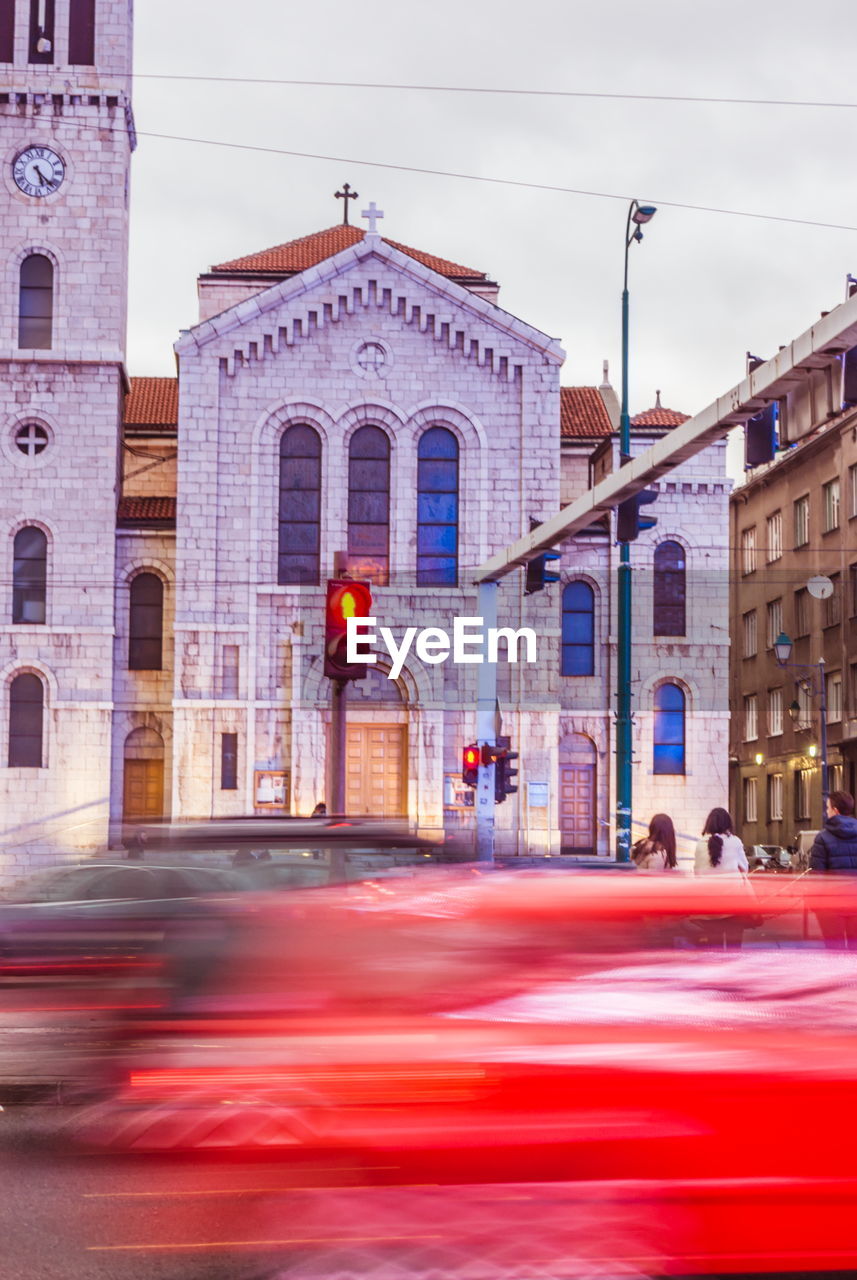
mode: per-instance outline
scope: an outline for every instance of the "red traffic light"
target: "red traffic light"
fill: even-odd
[[[462,757],[462,780],[465,785],[476,787],[478,781],[478,771],[482,755],[480,747],[475,743],[464,747]]]
[[[324,674],[332,679],[349,680],[363,679],[366,675],[366,662],[349,664],[347,660],[347,624],[349,618],[363,618],[371,616],[372,602],[371,587],[368,582],[348,579],[328,580],[326,602],[325,627]]]

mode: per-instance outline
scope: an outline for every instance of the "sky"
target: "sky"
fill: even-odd
[[[618,389],[621,339],[620,311],[625,222],[631,198],[660,207],[641,244],[631,245],[631,412],[652,406],[658,388],[664,405],[693,414],[744,378],[746,351],[767,358],[845,297],[845,273],[857,271],[857,168],[853,163],[857,107],[756,105],[551,96],[555,93],[768,99],[857,104],[853,65],[857,10],[852,0],[724,2],[588,0],[395,0],[320,0],[299,4],[278,0],[146,0],[136,5],[134,109],[140,138],[132,175],[131,276],[128,361],[131,375],[174,373],[173,341],[197,319],[195,277],[210,266],[341,222],[343,204],[332,197],[346,180],[359,192],[358,212],[372,200],[385,212],[382,235],[486,272],[501,284],[500,305],[561,342],[567,354],[562,385],[597,385],[605,358]],[[538,95],[195,82],[179,76],[348,82],[543,91]],[[843,225],[844,230],[672,207],[678,203]],[[411,168],[506,179],[527,187],[415,172]],[[228,147],[150,137],[150,133],[234,144]],[[254,152],[248,146],[329,158]],[[540,184],[602,195],[538,190]]]

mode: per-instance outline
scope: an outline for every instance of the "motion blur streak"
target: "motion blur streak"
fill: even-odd
[[[217,1280],[330,1280],[332,1276],[376,1280],[567,1280],[597,1274],[713,1275],[857,1269],[857,952],[831,948],[830,918],[857,920],[857,891],[846,878],[649,875],[421,868],[391,879],[286,891],[207,894],[206,898],[20,906],[0,911],[0,1034],[4,1072],[44,1072],[74,1104],[58,1111],[41,1176],[56,1178],[65,1160],[75,1171],[74,1214],[66,1228],[69,1253],[194,1255]]]

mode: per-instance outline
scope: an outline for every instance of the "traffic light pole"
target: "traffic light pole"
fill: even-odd
[[[481,618],[486,638],[481,663],[478,668],[477,687],[477,740],[480,747],[484,744],[494,746],[496,733],[497,675],[496,662],[487,662],[487,637],[489,630],[497,627],[497,581],[485,581],[478,584],[478,614]],[[476,859],[481,862],[494,862],[494,848],[495,764],[484,764],[480,761],[475,799],[476,813]]]
[[[345,783],[346,731],[347,680],[331,679],[331,686],[330,765],[330,777],[331,793],[328,809],[331,814],[342,815],[346,813],[346,787]]]

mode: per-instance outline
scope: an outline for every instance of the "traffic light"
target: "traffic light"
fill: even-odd
[[[492,750],[495,766],[495,803],[501,803],[505,801],[507,795],[516,793],[519,787],[512,780],[518,776],[518,770],[511,767],[513,762],[519,758],[519,753],[509,750],[511,739],[505,736],[497,738],[497,744]]]
[[[349,618],[365,618],[370,616],[372,604],[371,587],[370,582],[345,579],[328,580],[325,619],[324,675],[330,678],[346,681],[364,679],[366,675],[366,663],[347,663],[347,622]]]
[[[552,584],[560,581],[560,575],[547,568],[548,561],[558,561],[562,558],[558,552],[545,552],[527,562],[524,596],[543,590],[546,585]]]
[[[463,748],[462,763],[462,780],[465,785],[475,787],[478,783],[478,770],[482,754],[477,744],[471,744]]]
[[[626,543],[636,540],[640,532],[653,528],[657,523],[657,518],[653,516],[640,516],[639,507],[656,502],[658,495],[658,491],[653,489],[644,489],[619,504],[617,511],[617,542]]]
[[[776,430],[776,403],[771,403],[763,410],[747,421],[745,425],[745,469],[761,465],[773,460],[777,443]]]

